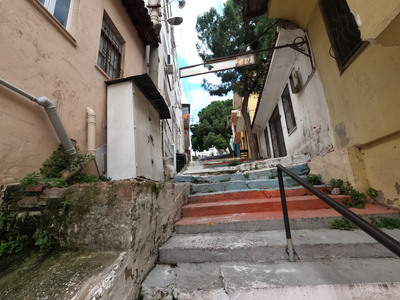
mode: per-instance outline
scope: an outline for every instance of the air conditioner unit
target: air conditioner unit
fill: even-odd
[[[166,69],[167,74],[173,74],[173,65],[171,64],[167,64]]]

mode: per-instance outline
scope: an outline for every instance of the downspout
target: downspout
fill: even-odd
[[[61,120],[54,104],[52,101],[45,97],[37,98],[20,89],[4,80],[0,78],[0,84],[27,98],[32,101],[35,102],[44,108],[51,122],[54,129],[59,137],[60,141],[64,148],[66,153],[72,155],[76,154],[76,150],[72,144],[70,139],[68,136]]]
[[[158,52],[158,48],[154,45],[150,45],[150,49],[149,70],[149,75],[153,82],[156,87],[158,88],[158,71],[159,63]],[[148,8],[150,8],[151,9],[150,16],[153,26],[156,30],[159,35],[159,33],[161,29],[161,26],[159,16],[160,0],[149,0]]]
[[[87,121],[88,135],[88,142],[87,140],[88,146],[88,153],[90,153],[94,156],[96,151],[95,146],[95,133],[96,119],[96,115],[94,111],[94,110],[89,107],[87,107],[87,111],[88,117]]]

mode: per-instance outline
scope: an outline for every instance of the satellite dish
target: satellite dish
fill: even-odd
[[[179,9],[185,8],[184,7],[186,3],[186,1],[185,0],[181,0],[181,2],[180,0],[178,5]]]
[[[179,25],[183,22],[183,18],[179,17],[172,17],[168,19],[167,22],[171,25]]]

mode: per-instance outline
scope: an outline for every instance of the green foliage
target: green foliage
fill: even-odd
[[[227,165],[230,166],[236,166],[240,164],[240,161],[238,160],[234,160],[232,161]]]
[[[245,173],[244,175],[243,173],[243,176],[245,179],[249,179],[249,175],[251,175],[249,173]]]
[[[25,245],[27,240],[27,236],[25,235],[19,235],[14,238],[10,236],[8,239],[0,242],[0,256],[7,254],[10,254],[17,253],[23,249]]]
[[[37,229],[33,235],[32,237],[35,241],[35,243],[34,245],[39,247],[40,249],[40,251],[47,251],[51,249],[53,245],[52,239],[51,238],[49,234],[46,230],[38,229]]]
[[[271,179],[275,179],[277,177],[273,174],[272,174],[267,178]]]
[[[333,229],[348,230],[352,230],[356,228],[357,228],[354,224],[345,218],[343,217],[339,218],[334,219],[332,223],[331,224],[331,228]]]
[[[191,127],[192,135],[192,148],[197,151],[201,151],[206,150],[214,146],[218,149],[224,149],[228,147],[232,153],[229,142],[231,137],[230,116],[232,108],[232,100],[227,100],[223,101],[214,101],[206,107],[201,110],[198,115],[199,117],[199,123],[194,125]]]
[[[390,229],[400,228],[400,220],[398,219],[391,218],[387,217],[383,217],[377,216],[379,217],[370,217],[371,224],[379,228],[383,228]]]
[[[367,196],[370,198],[376,198],[378,195],[378,193],[376,189],[372,188],[368,188],[366,191]]]
[[[35,172],[27,174],[23,179],[20,180],[20,185],[22,186],[43,185],[49,187],[56,187],[60,188],[68,186],[67,185],[66,181],[62,178],[41,178],[40,174]]]
[[[200,182],[198,178],[194,177],[192,179],[192,183],[195,184],[200,184]]]
[[[332,179],[330,182],[332,188],[339,188],[341,194],[346,194],[351,196],[351,200],[346,200],[348,199],[343,200],[343,204],[348,207],[360,208],[364,208],[367,201],[368,200],[366,194],[365,194],[354,189],[350,183],[348,181],[346,182],[340,179]]]
[[[258,50],[270,47],[274,36],[274,28],[268,32],[264,31],[269,27],[274,24],[275,19],[268,19],[265,15],[258,17],[244,20],[242,17],[242,7],[232,0],[229,0],[225,2],[222,14],[219,14],[215,8],[213,7],[207,12],[197,17],[196,29],[200,43],[195,44],[199,55],[205,63],[209,59],[222,57],[248,51]],[[222,96],[233,90],[242,94],[244,89],[251,93],[256,92],[260,85],[262,75],[269,53],[267,50],[266,52],[261,52],[256,55],[256,64],[249,66],[224,71],[216,72],[216,75],[221,78],[221,84],[217,85],[213,85],[205,80],[203,82],[203,87],[212,95]]]
[[[87,154],[85,155],[81,154],[78,148],[76,149],[77,153],[73,155],[66,153],[62,145],[60,145],[57,150],[55,150],[49,158],[43,163],[43,167],[40,169],[40,173],[44,175],[47,178],[61,178],[61,172],[65,170],[70,171],[76,171],[83,167],[93,159],[93,154]]]
[[[71,178],[70,183],[72,185],[78,183],[86,183],[99,182],[103,181],[99,178],[100,177],[88,175],[84,173],[80,173],[80,174],[75,175]]]
[[[309,175],[306,180],[307,182],[313,185],[321,185],[322,183],[322,182],[319,176],[317,175]]]

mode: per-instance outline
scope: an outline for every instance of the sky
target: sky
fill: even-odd
[[[209,11],[210,7],[215,7],[219,13],[222,13],[223,3],[227,0],[186,0],[186,6],[182,9],[177,9],[178,0],[174,0],[171,4],[175,9],[176,16],[179,16],[183,18],[183,24],[174,27],[178,58],[178,68],[202,63],[201,59],[198,55],[196,48],[197,37],[197,33],[195,28],[197,17],[205,12]],[[191,115],[192,123],[197,123],[198,119],[197,115],[200,110],[205,107],[213,101],[220,100],[232,99],[232,93],[231,93],[224,97],[210,96],[208,92],[203,89],[201,85],[203,78],[214,84],[220,83],[219,79],[216,75],[211,73],[212,74],[200,75],[181,79],[182,89],[182,103],[187,103],[191,105]]]

